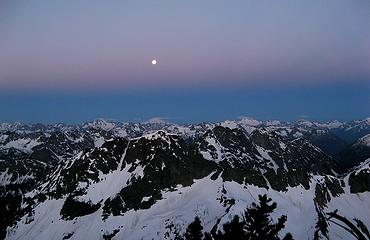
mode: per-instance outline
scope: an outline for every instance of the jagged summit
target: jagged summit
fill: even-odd
[[[149,119],[148,120],[143,122],[145,124],[168,124],[169,122],[165,120],[167,119],[160,117],[154,117]]]

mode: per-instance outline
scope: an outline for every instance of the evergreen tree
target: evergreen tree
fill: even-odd
[[[191,223],[189,225],[186,230],[185,237],[186,240],[202,240],[203,236],[202,229],[203,231],[203,227],[199,218],[200,217],[195,217],[194,221]]]
[[[253,203],[251,207],[246,210],[244,215],[245,221],[245,225],[244,229],[246,234],[246,240],[259,240],[264,239],[275,240],[279,240],[279,232],[284,228],[287,217],[283,215],[278,220],[276,224],[270,219],[270,214],[276,209],[277,205],[275,202],[271,203],[271,199],[266,196],[268,195],[259,195],[259,205]],[[292,239],[290,234],[283,239]]]
[[[245,223],[246,222],[240,221],[239,215],[235,215],[232,221],[223,225],[223,232],[219,231],[218,232],[215,237],[216,240],[232,240],[245,239],[244,227]]]
[[[214,229],[209,233],[205,233],[203,240],[276,240],[280,240],[279,233],[285,226],[287,218],[285,215],[281,216],[275,224],[269,215],[276,209],[277,205],[275,202],[271,203],[272,200],[265,195],[259,195],[259,205],[253,203],[251,207],[246,210],[244,214],[244,218],[241,222],[239,215],[235,215],[231,222],[225,223],[223,226],[223,231],[217,231]],[[202,240],[203,234],[202,232],[203,228],[199,218],[195,217],[194,221],[186,228],[185,239],[190,240]],[[293,236],[288,232],[282,240],[293,240]]]

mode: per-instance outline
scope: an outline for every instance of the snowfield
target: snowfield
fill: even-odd
[[[289,216],[283,233],[290,231],[296,239],[313,239],[317,217],[314,202],[314,181],[308,191],[302,187],[289,188],[286,192],[280,192],[270,189],[261,188],[251,185],[244,186],[234,182],[224,182],[220,177],[213,181],[210,176],[197,180],[189,187],[178,186],[175,191],[163,191],[163,198],[154,204],[151,208],[144,210],[130,210],[122,216],[109,216],[106,220],[102,220],[102,209],[92,214],[69,221],[62,220],[59,214],[65,199],[53,200],[47,200],[37,206],[34,210],[35,215],[31,219],[25,215],[15,229],[9,227],[7,239],[38,239],[42,240],[61,239],[65,236],[73,233],[70,239],[99,239],[105,234],[111,234],[115,229],[119,230],[114,239],[173,239],[176,231],[182,233],[195,216],[199,216],[204,224],[204,231],[210,231],[218,219],[221,219],[220,224],[227,222],[236,214],[242,214],[244,210],[254,202],[258,201],[258,194],[267,194],[279,205],[273,215],[276,220],[282,214]],[[362,219],[366,225],[370,225],[370,193],[350,194],[346,188],[346,193],[332,199],[325,210],[330,211],[338,209],[340,214],[344,215],[348,218],[355,218]],[[103,196],[108,197],[117,189],[115,185],[105,184],[104,189],[98,186],[115,177],[116,173],[112,173],[103,183],[98,183],[90,189],[99,188],[97,197],[91,197],[90,192],[85,197],[94,202]],[[351,239],[350,234],[332,223],[329,227],[329,239]],[[220,199],[235,199],[235,204],[229,208],[224,206]],[[317,176],[313,179],[320,181],[321,176]],[[115,178],[123,183],[125,179]],[[173,224],[172,228],[168,227]]]

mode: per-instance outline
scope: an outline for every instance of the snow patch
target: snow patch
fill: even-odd
[[[35,139],[25,138],[21,138],[16,140],[10,141],[6,144],[2,146],[0,146],[0,149],[8,149],[13,148],[21,151],[27,153],[32,153],[32,149],[37,146],[43,143],[38,141],[40,138]]]

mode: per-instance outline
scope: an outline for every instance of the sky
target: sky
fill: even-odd
[[[346,120],[370,117],[370,2],[366,0],[351,1],[343,0],[320,0],[306,1],[296,0],[266,1],[237,0],[231,1],[209,0],[193,0],[181,1],[167,0],[147,1],[135,0],[130,1],[72,0],[57,1],[37,0],[2,0],[0,6],[0,121],[41,122],[63,122],[74,123],[102,117],[122,121],[139,121],[158,116],[177,122],[217,121],[247,116],[263,119],[291,120],[302,118],[325,121],[333,119]],[[158,61],[156,65],[150,64],[154,58]]]

